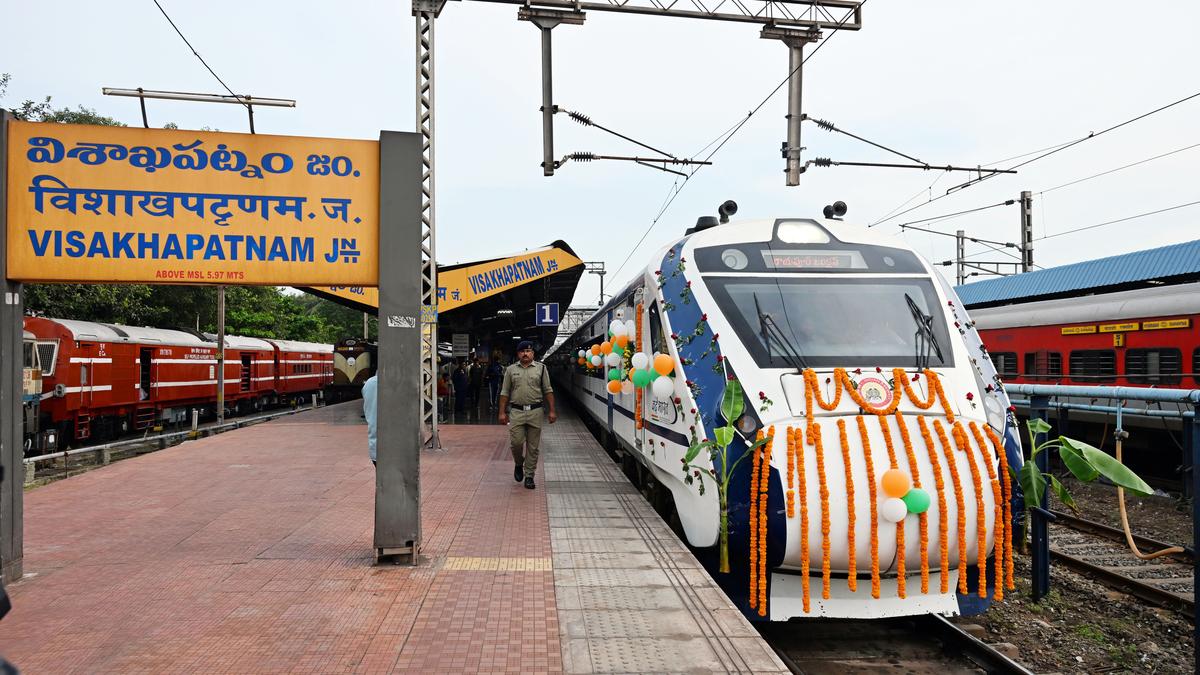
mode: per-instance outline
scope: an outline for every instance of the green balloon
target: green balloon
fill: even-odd
[[[612,349],[613,353],[615,353],[622,356],[625,350],[617,344],[613,344]]]
[[[651,377],[648,371],[644,370],[636,370],[632,377],[633,384],[639,388],[645,388],[651,381]]]
[[[618,381],[621,379],[621,370],[617,368],[612,368],[608,373],[608,379]]]
[[[660,375],[656,370],[651,367],[648,371],[649,377],[651,382],[657,379]]]
[[[931,498],[927,491],[920,488],[911,488],[907,494],[901,499],[906,505],[910,513],[918,514],[926,512],[931,504]]]

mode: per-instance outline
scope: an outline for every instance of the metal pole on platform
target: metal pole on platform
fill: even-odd
[[[965,257],[965,230],[956,230],[956,285],[964,285],[966,278],[964,261]]]
[[[216,415],[218,424],[223,423],[225,415],[224,369],[225,359],[224,353],[225,341],[225,285],[217,286],[217,352],[216,356],[217,394]]]
[[[1042,493],[1039,508],[1031,509],[1032,565],[1032,595],[1035,602],[1049,593],[1050,561],[1048,531],[1048,489]],[[1030,411],[1030,418],[1046,421],[1048,417],[1049,397],[1043,396],[1031,396]],[[1036,465],[1044,473],[1048,471],[1048,453],[1042,452],[1037,456]],[[1045,432],[1034,435],[1033,443],[1035,448],[1046,440]]]
[[[23,485],[25,474],[23,459],[22,377],[23,353],[22,349],[23,321],[22,284],[4,278],[3,302],[0,306],[0,473],[0,580],[10,583],[21,578],[23,571]],[[7,224],[6,220],[7,188],[7,144],[9,123],[14,119],[9,112],[0,109],[0,263],[6,270],[7,250]]]
[[[434,135],[434,55],[435,19],[444,6],[446,0],[413,0],[413,14],[415,18],[416,114],[417,124],[421,139],[421,200],[419,221],[421,225],[420,269],[422,274],[421,305],[436,309],[438,301],[436,250]],[[436,390],[438,327],[435,320],[428,325],[428,330],[422,329],[421,381],[420,402],[422,415],[420,423],[429,433],[424,445],[433,450],[442,450],[438,428]]]

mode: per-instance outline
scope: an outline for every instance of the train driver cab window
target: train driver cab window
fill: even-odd
[[[1180,384],[1182,372],[1182,355],[1180,349],[1168,348],[1152,348],[1148,349],[1130,349],[1126,351],[1125,360],[1125,372],[1129,382],[1139,384],[1162,384],[1175,385]]]
[[[1040,350],[1024,354],[1024,377],[1033,380],[1052,380],[1060,378],[1062,374],[1062,353]]]
[[[662,324],[658,309],[657,302],[653,302],[649,309],[649,321],[651,344],[651,354],[656,353],[669,353],[666,344],[665,336],[662,329]]]
[[[1017,364],[1017,353],[1009,352],[990,353],[993,363],[999,375],[1003,378],[1011,378],[1019,375]]]
[[[38,358],[42,371],[43,376],[54,376],[57,355],[58,345],[57,341],[39,341],[37,344]]]
[[[1083,382],[1110,382],[1116,379],[1116,356],[1114,350],[1076,350],[1069,353],[1069,375],[1071,379]]]

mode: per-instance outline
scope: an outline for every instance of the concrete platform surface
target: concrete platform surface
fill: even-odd
[[[545,432],[538,490],[528,491],[513,481],[506,429],[499,426],[445,426],[441,433],[448,452],[422,454],[423,553],[419,567],[374,565],[372,546],[374,478],[356,401],[188,443],[39,488],[26,494],[25,578],[9,586],[15,610],[0,623],[0,652],[26,673],[169,672],[786,672],[782,664],[573,416],[568,414]]]

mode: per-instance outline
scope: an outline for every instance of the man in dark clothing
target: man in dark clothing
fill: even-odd
[[[467,395],[468,395],[468,380],[466,372],[462,364],[460,362],[456,367],[452,374],[451,379],[454,390],[455,402],[455,412],[460,413],[465,412]]]
[[[498,356],[494,355],[487,369],[487,380],[489,391],[489,408],[493,410],[497,409],[497,401],[503,377],[504,369],[499,360]]]
[[[480,396],[484,372],[484,367],[480,360],[476,358],[471,365],[468,374],[468,378],[470,397],[470,402],[473,410],[478,411],[480,404]]]

